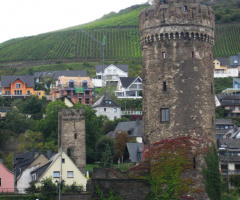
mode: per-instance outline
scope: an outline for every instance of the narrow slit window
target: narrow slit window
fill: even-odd
[[[170,121],[169,110],[168,108],[164,108],[160,109],[160,121],[163,122],[169,122]]]
[[[193,160],[193,168],[196,169],[196,157],[194,155]]]
[[[75,132],[74,137],[74,139],[77,139],[77,134]]]
[[[163,82],[163,91],[167,91],[167,86],[166,82]]]
[[[194,51],[191,51],[191,58],[194,58],[195,56],[195,55]]]
[[[162,58],[165,59],[166,59],[166,53],[164,52],[162,52]]]
[[[213,83],[211,83],[211,94],[213,94]]]
[[[188,11],[188,7],[186,6],[184,6],[184,12],[187,12]]]

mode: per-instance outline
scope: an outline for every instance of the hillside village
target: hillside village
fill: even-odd
[[[195,0],[184,0],[182,4],[175,0],[162,0],[151,6],[149,4],[137,5],[88,24],[77,26],[67,30],[12,40],[0,44],[0,195],[9,200],[13,194],[20,198],[59,199],[160,199],[165,195],[170,195],[162,199],[203,199],[234,200],[240,198],[239,186],[240,178],[240,32],[239,16],[240,4],[232,0],[229,4],[225,16],[222,11],[225,4],[221,1],[202,1],[206,5],[201,5]],[[212,185],[207,187],[203,173],[207,161],[209,141],[213,141],[216,151],[211,159],[215,165],[215,170],[209,173],[215,175]],[[174,192],[165,191],[160,188],[170,187],[178,170],[182,176],[174,186],[181,196],[176,197]],[[93,38],[104,38],[106,35],[105,58],[94,42]],[[34,43],[45,50],[39,52],[35,49],[21,50],[17,46],[30,46]],[[161,34],[151,27],[154,23],[167,28]],[[200,26],[206,25],[206,34],[195,29],[194,22]],[[165,20],[153,22],[157,7],[160,15]],[[208,187],[217,192],[215,199],[209,191]],[[186,16],[185,23],[174,19]],[[172,56],[173,48],[182,50]],[[169,157],[173,158],[165,167],[164,163]],[[176,7],[176,14],[171,10],[168,5]],[[167,174],[171,164],[173,171],[171,175]],[[174,156],[179,154],[179,158],[185,158],[185,163]],[[166,182],[156,184],[157,181],[164,180],[166,175]],[[169,19],[175,22],[168,28]],[[186,28],[178,27],[178,23],[183,23]],[[152,177],[150,184],[144,177]],[[216,18],[216,28],[214,20],[214,10]],[[84,31],[88,32],[91,36],[86,35]],[[168,14],[163,9],[169,9]],[[197,12],[197,5],[201,11]],[[72,44],[72,37],[76,38]]]

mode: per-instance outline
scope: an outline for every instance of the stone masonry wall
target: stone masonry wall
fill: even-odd
[[[151,144],[170,137],[175,138],[189,136],[203,140],[202,145],[202,149],[208,145],[210,140],[215,142],[215,115],[213,65],[213,53],[215,18],[213,11],[210,7],[204,5],[200,5],[199,0],[166,0],[163,4],[159,1],[155,1],[155,6],[149,8],[142,11],[139,17],[140,30],[140,38],[143,51],[143,133],[143,137],[146,149]],[[201,168],[204,163],[203,154],[196,156],[196,168],[191,172],[182,176],[191,177],[196,180],[196,187],[204,190],[202,183],[202,177],[200,173]],[[169,113],[169,120],[166,121],[162,120],[162,109],[168,109]],[[208,199],[206,193],[204,191],[193,199]]]
[[[58,132],[58,144],[59,148],[62,147],[62,150],[70,156],[78,168],[84,173],[86,172],[86,145],[85,124],[85,113],[84,109],[76,110],[75,108],[67,109],[64,108],[63,110],[59,112],[58,127],[59,127]]]

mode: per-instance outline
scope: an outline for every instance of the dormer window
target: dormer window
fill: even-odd
[[[82,87],[85,89],[87,89],[87,81],[86,80],[82,82]]]
[[[69,81],[69,88],[74,88],[74,81],[70,80],[72,81]]]

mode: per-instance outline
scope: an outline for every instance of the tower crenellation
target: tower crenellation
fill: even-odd
[[[141,39],[141,45],[145,42],[152,42],[167,39],[182,39],[185,37],[192,39],[197,39],[208,42],[213,43],[214,41],[215,16],[213,11],[211,7],[204,5],[199,4],[199,1],[189,0],[178,1],[178,0],[167,0],[162,3],[158,1],[154,4],[156,5],[142,11],[139,17],[139,23]]]

